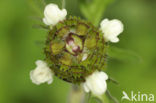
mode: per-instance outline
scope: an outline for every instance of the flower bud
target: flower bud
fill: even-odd
[[[105,92],[107,88],[107,84],[106,81],[108,78],[107,74],[103,72],[96,71],[90,75],[87,77],[86,76],[86,81],[87,82],[83,83],[83,85],[85,92],[89,92],[90,91],[95,95],[101,95]]]
[[[37,67],[35,69],[30,72],[30,75],[32,82],[38,85],[42,83],[48,82],[46,83],[51,84],[53,80],[52,76],[53,74],[51,70],[44,61],[39,60],[37,61],[36,62]]]
[[[101,23],[101,29],[103,33],[103,35],[106,41],[110,41],[115,43],[119,41],[118,37],[117,36],[121,33],[123,32],[123,26],[122,22],[116,19],[112,20],[104,19]]]
[[[67,14],[67,13],[66,9],[64,9],[60,10],[56,4],[51,4],[53,3],[49,4],[45,7],[44,14],[45,18],[44,16],[43,21],[46,25],[55,25],[60,21],[64,20]]]

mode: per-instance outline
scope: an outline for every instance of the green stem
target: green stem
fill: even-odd
[[[65,0],[62,0],[62,9],[64,9],[66,4]]]
[[[85,93],[79,85],[72,85],[69,95],[68,99],[68,103],[86,103],[85,100]]]
[[[116,99],[115,97],[114,99],[113,95],[112,97],[109,91],[107,90],[106,94],[102,95],[97,96],[96,94],[96,96],[91,94],[92,93],[85,93],[82,88],[81,86],[77,85],[72,85],[71,88],[68,98],[68,102],[66,103],[88,103],[93,100],[96,100],[97,102],[98,103],[109,103],[109,101],[107,97],[105,96],[107,95],[109,98],[110,99],[115,103],[119,103]]]

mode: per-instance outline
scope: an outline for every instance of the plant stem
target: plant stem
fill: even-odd
[[[68,103],[86,103],[85,100],[85,94],[81,87],[77,85],[72,85],[71,88],[68,99]]]
[[[64,9],[66,4],[65,1],[66,0],[62,0],[62,9]]]

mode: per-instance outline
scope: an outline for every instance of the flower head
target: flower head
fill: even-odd
[[[87,92],[91,92],[96,95],[99,95],[104,94],[107,88],[107,84],[106,81],[108,78],[107,74],[104,72],[105,68],[106,61],[107,47],[108,47],[106,42],[110,41],[113,42],[118,42],[119,40],[117,36],[123,31],[123,25],[120,21],[115,19],[113,20],[104,19],[101,23],[101,27],[99,28],[96,27],[89,22],[85,20],[83,20],[78,17],[73,16],[75,17],[70,16],[69,18],[66,18],[67,13],[66,9],[59,9],[59,7],[55,4],[50,4],[46,5],[44,12],[44,16],[43,21],[46,25],[50,26],[49,33],[46,39],[44,51],[45,55],[45,62],[40,60],[36,62],[37,67],[33,70],[30,73],[31,79],[33,83],[38,84],[44,83],[47,82],[48,84],[52,83],[53,79],[52,77],[53,73],[58,77],[63,80],[71,83],[78,84],[83,84],[84,90]]]
[[[33,70],[30,72],[30,77],[33,83],[37,84],[38,85],[42,83],[48,82],[46,83],[51,84],[53,80],[52,76],[53,74],[51,70],[44,61],[38,60],[36,62],[37,67]]]
[[[107,74],[104,72],[95,71],[95,72],[90,75],[87,77],[86,78],[85,84],[84,82],[83,85],[85,92],[89,92],[90,91],[95,95],[99,95],[103,94],[106,90],[107,89],[107,85],[106,81],[108,78]]]
[[[81,19],[77,17],[70,17],[58,23],[54,26],[52,30],[50,30],[46,41],[45,48],[46,62],[48,63],[55,74],[55,75],[64,80],[72,83],[79,84],[85,81],[85,77],[89,76],[91,74],[95,71],[104,69],[105,63],[105,59],[106,57],[105,52],[107,48],[105,45],[105,41],[102,34],[103,34],[101,31],[90,23]]]
[[[119,41],[118,37],[117,36],[121,33],[123,32],[123,26],[122,22],[116,19],[112,20],[105,19],[101,22],[100,26],[101,24],[101,29],[104,34],[105,35],[103,35],[106,41],[109,41],[114,42],[114,43]]]
[[[49,4],[45,7],[44,14],[45,18],[44,16],[43,21],[46,25],[55,25],[60,21],[64,20],[67,14],[67,13],[66,9],[64,9],[60,10],[58,6],[55,4],[51,4],[53,3]]]

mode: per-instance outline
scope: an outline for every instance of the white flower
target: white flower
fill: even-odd
[[[44,16],[43,21],[46,25],[55,25],[60,21],[64,20],[67,14],[67,13],[66,9],[64,9],[60,10],[58,6],[59,5],[54,4],[50,3],[52,4],[48,4],[45,8],[44,13],[45,18]]]
[[[51,84],[53,80],[53,76],[52,78],[53,74],[51,70],[47,65],[46,62],[45,62],[41,60],[37,60],[36,63],[37,67],[33,70],[30,72],[30,77],[33,83],[37,84],[38,85],[42,83],[48,82],[46,83]]]
[[[105,93],[106,89],[107,89],[107,85],[106,81],[108,78],[107,74],[106,73],[101,71],[102,72],[96,71],[94,73],[87,77],[85,83],[83,83],[83,87],[85,91],[86,92],[90,92],[90,91],[95,95],[103,95],[101,94]]]
[[[119,40],[117,36],[121,33],[123,32],[123,26],[122,22],[116,19],[111,20],[105,19],[101,22],[100,26],[101,24],[101,28],[100,28],[104,34],[104,37],[106,41],[110,41],[115,43],[116,42],[120,41]]]

